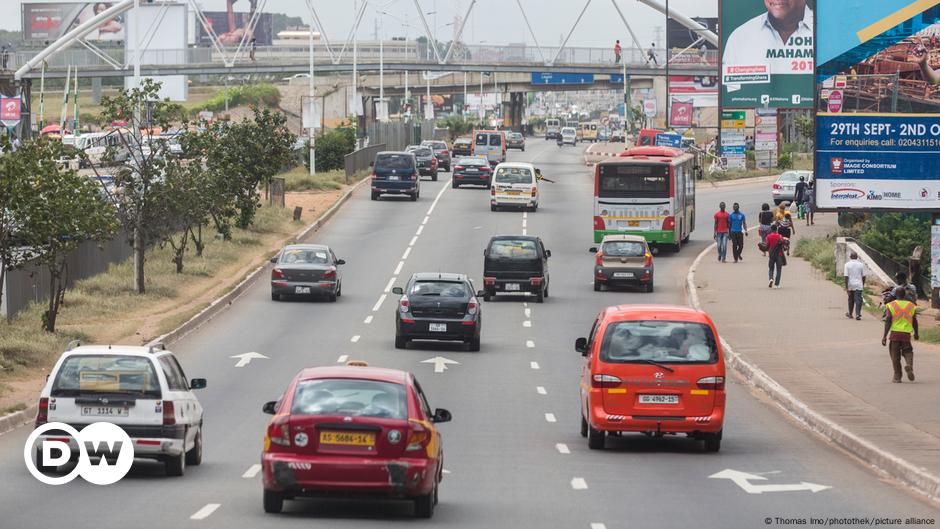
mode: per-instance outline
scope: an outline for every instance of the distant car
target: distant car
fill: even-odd
[[[465,157],[457,160],[453,170],[452,187],[457,188],[462,185],[482,185],[489,189],[491,185],[493,171],[486,159],[482,157]]]
[[[507,144],[507,149],[516,149],[525,152],[525,138],[522,133],[515,132],[511,132],[506,134]]]
[[[611,131],[609,138],[609,142],[624,143],[625,139],[624,129],[615,129]]]
[[[571,144],[569,145],[575,146],[577,142],[577,132],[575,128],[571,127],[565,127],[561,129],[559,145]]]
[[[484,253],[484,301],[489,301],[498,294],[534,294],[536,303],[541,303],[549,294],[549,283],[548,260],[551,255],[539,237],[524,235],[504,235],[492,237]]]
[[[480,304],[477,295],[482,296],[482,291],[476,292],[471,280],[465,275],[449,273],[417,273],[412,276],[404,288],[394,287],[393,292],[401,296],[396,312],[396,325],[395,348],[404,349],[410,341],[415,339],[430,340],[461,341],[466,343],[469,351],[479,351],[482,326],[482,316]]]
[[[609,131],[605,128],[599,128],[597,134],[597,141],[602,142],[606,142],[610,140],[610,135]]]
[[[351,362],[344,366],[328,366],[302,369],[289,383],[277,401],[266,402],[261,409],[272,416],[265,430],[262,455],[263,507],[266,513],[281,513],[285,500],[300,497],[356,497],[402,499],[413,501],[415,517],[431,518],[438,499],[438,488],[443,476],[443,458],[442,439],[436,424],[451,421],[451,414],[446,409],[430,409],[427,397],[413,375],[403,371],[370,367],[363,362]]]
[[[453,143],[451,151],[454,157],[463,156],[471,156],[473,150],[472,139],[468,137],[461,137],[456,139]]]
[[[378,200],[382,194],[391,194],[408,195],[414,202],[420,197],[420,184],[417,164],[414,154],[407,152],[383,151],[377,154],[373,166],[371,189],[371,200]]]
[[[338,268],[347,262],[337,258],[330,247],[319,244],[292,244],[284,247],[271,261],[274,266],[271,270],[271,299],[278,302],[282,296],[324,296],[331,301],[343,295],[343,275]]]
[[[415,157],[418,169],[420,175],[431,177],[432,181],[437,181],[438,161],[430,147],[418,146],[410,150],[410,151]]]
[[[783,202],[793,202],[795,195],[795,186],[799,181],[800,176],[804,177],[807,184],[813,180],[813,172],[804,170],[790,170],[781,174],[772,186],[773,202],[778,205]]]
[[[282,80],[289,83],[294,80],[305,79],[309,79],[310,75],[307,73],[299,73],[286,77],[285,76]]]
[[[596,254],[593,285],[595,291],[618,286],[641,286],[648,292],[653,292],[653,255],[644,237],[636,235],[607,235],[603,239],[600,247],[592,247],[590,251]]]
[[[445,172],[449,172],[451,169],[451,155],[446,142],[435,140],[427,140],[422,142],[422,146],[430,147],[438,161],[438,167]]]
[[[161,346],[79,345],[75,347],[71,347],[62,354],[51,371],[41,392],[36,419],[36,427],[51,422],[63,423],[80,430],[90,423],[107,422],[121,427],[132,439],[135,458],[162,460],[167,476],[182,476],[187,465],[201,465],[203,451],[203,409],[192,390],[206,388],[206,380],[202,378],[187,379],[175,355]],[[36,448],[36,467],[53,471],[42,460],[41,449]],[[63,435],[53,429],[40,437],[57,438]],[[73,454],[78,454],[76,439],[69,439]]]

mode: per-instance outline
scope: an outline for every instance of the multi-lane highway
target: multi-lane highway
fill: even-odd
[[[684,281],[689,264],[711,238],[711,216],[718,201],[739,202],[751,216],[768,197],[766,184],[698,190],[698,229],[680,255],[663,252],[656,256],[656,293],[592,291],[591,170],[585,167],[579,149],[559,149],[553,142],[531,139],[527,152],[509,154],[510,161],[533,161],[554,184],[543,183],[538,213],[490,212],[484,189],[451,189],[448,173],[437,182],[424,182],[419,202],[393,198],[374,203],[363,189],[313,239],[331,245],[345,264],[342,297],[338,303],[270,300],[268,282],[260,280],[226,312],[171,347],[178,354],[189,377],[208,377],[209,388],[198,394],[205,409],[205,458],[201,467],[189,467],[184,478],[165,478],[162,465],[142,462],[121,483],[103,488],[78,480],[62,487],[45,486],[29,476],[22,460],[27,427],[0,437],[0,527],[13,529],[64,526],[101,528],[156,527],[256,528],[261,527],[382,527],[414,525],[409,502],[315,501],[286,502],[284,515],[266,515],[262,509],[258,467],[266,416],[261,404],[278,397],[290,378],[304,366],[337,364],[351,358],[415,372],[434,406],[450,409],[455,419],[443,425],[446,470],[434,519],[421,523],[450,528],[514,528],[755,527],[779,524],[775,517],[938,517],[939,511],[806,432],[732,378],[722,451],[708,455],[687,438],[652,439],[641,436],[609,439],[606,451],[590,451],[579,433],[578,380],[581,357],[573,349],[574,339],[585,335],[600,307],[621,303],[685,303]],[[390,290],[418,271],[466,272],[480,286],[485,244],[493,234],[539,234],[550,250],[551,296],[542,304],[505,299],[484,303],[482,351],[466,352],[460,346],[419,344],[402,351],[393,348],[395,297]],[[768,329],[767,345],[786,355],[786,331]],[[728,469],[767,478],[736,481],[709,477]],[[268,356],[238,368],[232,356],[253,351]],[[763,486],[805,483],[829,487],[816,492]],[[452,361],[441,374],[427,360],[440,356]],[[750,242],[745,258],[758,258]]]

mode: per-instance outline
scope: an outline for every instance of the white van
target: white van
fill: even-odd
[[[506,206],[520,208],[533,211],[537,210],[539,203],[538,181],[536,168],[530,163],[511,162],[500,164],[495,168],[491,188],[491,211],[495,211],[500,207]]]
[[[546,140],[555,139],[559,138],[561,126],[560,120],[554,118],[546,119]]]

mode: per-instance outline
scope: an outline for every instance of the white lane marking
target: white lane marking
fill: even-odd
[[[423,231],[424,227],[422,224],[421,226],[419,226],[417,230],[415,235],[421,235]]]
[[[555,445],[555,447],[558,452],[562,454],[570,454],[570,451],[567,445],[563,443],[559,443]]]
[[[541,395],[546,395],[547,393],[546,389],[542,386],[537,386],[536,389],[537,393]]]
[[[447,469],[443,469],[442,472],[444,474],[452,474],[450,473],[452,472]]]
[[[540,369],[538,362],[532,361],[530,364],[531,369],[536,370]]]
[[[242,478],[249,479],[253,478],[260,472],[262,468],[260,464],[255,464],[250,466],[246,472],[242,476]]]
[[[570,482],[571,487],[575,490],[586,490],[588,487],[586,482],[583,478],[575,477]]]
[[[527,308],[525,308],[524,311],[525,317],[527,318],[531,317],[531,309]]]
[[[373,317],[374,316],[370,315],[366,317],[364,321],[364,324],[369,324],[373,321]]]
[[[387,296],[386,294],[382,294],[378,299],[374,306],[373,307],[372,311],[377,312],[380,308],[385,300]]]
[[[351,337],[351,342],[354,343],[358,342],[360,339],[360,335],[355,335]]]
[[[416,234],[411,240],[409,244],[409,246],[414,246],[414,245],[418,239],[418,237]]]
[[[397,279],[397,276],[391,277],[384,289],[383,292],[388,293],[391,289],[393,287],[394,283]]]
[[[191,516],[190,519],[195,520],[202,520],[208,517],[216,511],[221,505],[217,503],[211,503],[206,505]]]
[[[532,340],[527,340],[526,343],[526,347],[529,348],[534,348],[535,346],[534,341]]]
[[[550,423],[554,423],[557,422],[555,417],[554,414],[550,413],[545,413],[545,420]]]
[[[527,220],[524,218],[522,222],[522,227],[525,228],[526,228],[527,224]]]
[[[526,228],[523,227],[522,231],[522,235],[527,235],[527,231]]]
[[[244,354],[234,355],[230,356],[230,358],[235,358],[239,361],[233,366],[237,368],[242,368],[250,364],[253,359],[268,359],[270,358],[260,353],[254,352],[242,353]]]
[[[606,529],[606,525],[603,523],[597,523],[595,522],[590,524],[590,529]]]
[[[523,302],[523,306],[525,307],[529,307],[528,306],[527,302]]]
[[[422,225],[426,225],[429,219],[429,217],[427,216],[423,218]]]
[[[407,247],[401,258],[402,261],[406,260],[410,254],[412,248],[411,247]]]
[[[336,359],[336,363],[339,364],[345,364],[347,359],[348,361],[349,359],[349,355],[339,355],[339,358]]]
[[[442,196],[444,192],[452,186],[444,185],[438,194],[426,213],[426,219],[431,215]]]
[[[522,217],[524,220],[527,219],[527,212],[523,212],[523,216]]]
[[[531,321],[529,320],[525,320],[523,323],[523,327],[527,327],[527,328],[532,326]]]
[[[396,267],[394,273],[397,276],[401,271],[403,267],[404,263],[404,261],[400,261]]]
[[[420,363],[429,363],[434,364],[434,373],[442,373],[448,369],[448,364],[453,365],[460,365],[459,362],[451,360],[447,358],[438,356],[424,360]]]

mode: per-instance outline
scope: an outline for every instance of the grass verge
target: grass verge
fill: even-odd
[[[811,263],[813,267],[824,273],[829,280],[838,284],[841,279],[837,273],[834,253],[835,247],[835,243],[834,239],[827,237],[820,237],[816,238],[803,238],[798,240],[793,251],[794,255],[805,259]]]
[[[779,175],[786,170],[776,168],[769,169],[751,169],[744,171],[728,171],[721,173],[716,173],[706,177],[705,181],[717,182],[765,176]],[[794,165],[792,170],[811,170],[813,169],[811,160],[794,159]]]
[[[344,170],[336,170],[321,172],[318,171],[315,176],[311,176],[306,168],[301,165],[279,176],[285,178],[285,191],[290,192],[313,191],[324,191],[341,189],[344,185],[356,183],[367,175],[369,171],[362,171],[348,178],[348,181]]]

